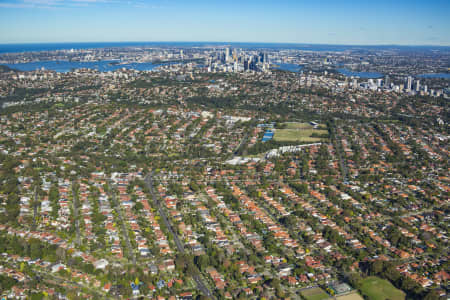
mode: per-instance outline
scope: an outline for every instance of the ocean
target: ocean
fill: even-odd
[[[446,46],[402,46],[392,45],[370,46],[348,45],[307,44],[281,43],[253,43],[231,42],[87,42],[85,43],[38,43],[16,44],[0,44],[0,53],[33,52],[78,49],[108,48],[125,47],[181,47],[214,47],[227,46],[246,49],[293,49],[311,51],[321,51],[340,52],[350,50],[388,50],[411,51],[450,51],[450,47]]]

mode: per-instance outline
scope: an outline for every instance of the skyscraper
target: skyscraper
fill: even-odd
[[[225,51],[225,61],[228,62],[229,62],[230,56],[230,48],[226,48]]]
[[[268,62],[268,57],[266,52],[261,52],[258,54],[258,58],[257,62],[266,63]]]
[[[418,92],[420,91],[420,80],[416,80],[415,87],[415,91]]]
[[[412,82],[413,78],[410,76],[408,76],[407,79],[407,84],[406,89],[409,91],[413,90],[412,89]]]
[[[249,62],[246,58],[244,61],[244,69],[245,71],[249,70]]]
[[[384,86],[387,88],[391,87],[390,86],[390,79],[389,75],[386,75],[385,77]]]

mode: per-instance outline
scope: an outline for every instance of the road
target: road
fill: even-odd
[[[33,214],[33,218],[32,229],[35,230],[36,230],[36,225],[37,227],[36,220],[37,216],[38,202],[38,194],[37,185],[35,188],[34,194],[33,209],[34,213]]]
[[[128,250],[129,257],[131,257],[134,266],[135,264],[136,266],[136,258],[133,247],[132,246],[129,238],[128,231],[125,225],[124,219],[122,215],[122,209],[117,201],[116,194],[114,190],[111,189],[115,189],[114,185],[111,180],[110,182],[109,180],[110,191],[110,195],[113,201],[115,211],[117,212],[122,229],[122,230]]]
[[[345,182],[348,181],[348,171],[347,166],[342,156],[342,146],[341,146],[336,138],[336,133],[334,128],[332,128],[333,132],[334,133],[330,134],[333,138],[332,139],[332,143],[339,161],[339,164],[342,176],[342,180]]]
[[[154,206],[157,207],[160,216],[168,230],[172,234],[177,248],[180,253],[183,254],[185,253],[184,244],[180,240],[177,234],[173,229],[173,227],[161,205],[160,201],[159,201],[155,194],[153,184],[153,171],[145,177],[145,182],[151,194]],[[216,299],[198,274],[201,272],[196,268],[194,264],[192,264],[196,270],[195,274],[190,274],[196,283],[198,289],[206,296],[212,299]]]
[[[75,188],[76,184],[76,180],[72,181],[72,185],[73,205],[73,210],[75,222],[76,236],[76,242],[77,246],[80,246],[80,232],[79,223],[78,210],[79,206],[78,199],[78,194]]]

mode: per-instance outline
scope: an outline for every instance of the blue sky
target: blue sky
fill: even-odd
[[[210,0],[26,0],[0,0],[0,43],[59,42],[136,41],[186,41],[314,43],[375,45],[380,44],[419,45],[450,45],[450,1],[429,0],[425,1],[384,0],[370,1],[326,0],[238,0],[220,1]]]

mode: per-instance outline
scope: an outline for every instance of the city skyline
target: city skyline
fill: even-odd
[[[170,41],[235,42],[354,45],[429,45],[450,46],[450,22],[445,14],[450,8],[450,3],[443,1],[406,1],[367,3],[344,1],[337,3],[325,1],[320,4],[308,3],[304,1],[247,1],[243,4],[236,1],[191,1],[187,4],[177,0],[173,1],[159,0],[155,1],[63,0],[0,0],[0,43],[114,42],[149,41],[166,42]]]

